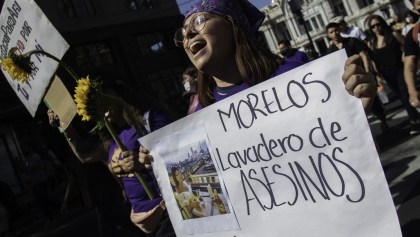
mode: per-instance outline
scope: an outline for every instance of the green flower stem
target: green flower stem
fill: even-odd
[[[134,173],[138,179],[145,190],[150,200],[153,200],[155,195],[154,196],[154,192],[147,186],[147,184],[139,172],[135,171],[134,172]]]
[[[104,122],[113,139],[117,144],[122,151],[127,151],[127,149],[116,134],[115,130],[106,118],[104,118]],[[154,194],[152,190],[147,186],[147,184],[144,179],[139,172],[135,171],[134,172],[134,173],[140,182],[142,186],[145,190],[150,200],[153,200],[154,196]]]
[[[117,144],[119,148],[123,151],[127,151],[127,149],[123,143],[121,141],[117,135],[116,132],[112,126],[106,118],[103,118],[105,125],[107,128],[113,139]]]
[[[42,50],[32,50],[23,55],[24,56],[29,57],[34,54],[42,54],[54,60],[59,63],[59,65],[63,66],[70,75],[77,81],[79,78],[79,77],[75,72],[74,70],[61,60],[53,55],[49,53]]]

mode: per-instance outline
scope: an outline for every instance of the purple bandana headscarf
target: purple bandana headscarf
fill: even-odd
[[[226,16],[231,16],[236,23],[250,36],[252,37],[256,36],[256,34],[265,17],[265,15],[259,11],[256,7],[246,0],[200,0],[192,6],[190,11],[186,14],[184,22],[190,16],[195,13],[200,12],[208,12],[219,15]]]

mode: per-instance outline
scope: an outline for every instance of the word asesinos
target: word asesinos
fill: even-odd
[[[331,147],[331,155],[321,151],[315,156],[310,155],[307,159],[296,159],[292,162],[284,162],[286,154],[294,154],[298,156],[298,152],[304,148],[304,138],[296,134],[291,134],[282,138],[276,139],[265,138],[260,132],[261,143],[246,148],[241,151],[236,151],[225,153],[216,148],[216,153],[222,172],[231,169],[239,169],[240,176],[246,202],[248,215],[250,215],[250,206],[253,204],[265,211],[286,204],[290,206],[295,205],[300,196],[306,201],[316,202],[316,193],[326,200],[330,200],[331,196],[340,197],[346,194],[346,182],[356,183],[360,190],[360,194],[347,194],[346,199],[351,202],[360,202],[365,197],[365,187],[362,179],[356,170],[349,164],[339,157],[339,153],[343,153],[343,149],[332,143],[347,141],[347,137],[340,133],[341,125],[337,122],[333,122],[328,126],[324,125],[321,118],[317,118],[318,125],[309,130],[307,144],[317,149]],[[278,158],[276,164],[269,166],[262,166],[245,170],[245,166],[255,163],[267,162]],[[282,185],[288,186],[291,191],[285,195],[285,190]]]
[[[345,196],[348,201],[354,203],[361,202],[365,196],[365,186],[361,177],[358,173],[351,165],[340,159],[339,154],[345,152],[339,147],[334,147],[331,154],[327,154],[322,152],[318,153],[317,157],[308,156],[312,168],[304,168],[301,161],[288,162],[286,167],[276,164],[270,166],[265,166],[258,169],[240,170],[241,180],[247,208],[247,214],[251,216],[251,204],[264,211],[271,210],[276,207],[284,205],[294,206],[298,201],[300,196],[306,201],[310,199],[313,203],[317,203],[317,197],[326,200],[331,200],[332,197],[340,197]],[[288,184],[288,188],[289,192],[285,194],[284,183]],[[324,171],[326,170],[334,170],[333,174]],[[353,186],[349,190],[348,186]],[[312,176],[310,173],[316,173]],[[355,190],[357,186],[359,191]]]
[[[301,80],[301,82],[294,80],[289,81],[284,89],[287,96],[285,100],[280,100],[278,92],[280,89],[275,87],[271,88],[271,91],[265,90],[261,91],[259,94],[249,93],[245,99],[240,100],[236,103],[232,103],[229,105],[227,110],[218,109],[217,111],[222,125],[225,132],[227,132],[228,127],[236,125],[238,129],[245,128],[249,128],[253,125],[254,121],[258,119],[258,116],[262,116],[266,117],[272,114],[285,111],[293,107],[302,108],[306,106],[310,99],[314,99],[308,92],[311,86],[315,87],[310,89],[318,91],[324,89],[325,93],[325,97],[320,99],[322,103],[326,103],[331,98],[331,89],[325,82],[318,80],[310,80],[311,72],[308,72]],[[249,118],[247,122],[245,118]]]

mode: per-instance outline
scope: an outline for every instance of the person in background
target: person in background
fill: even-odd
[[[397,33],[398,34],[402,35],[402,30],[406,25],[405,21],[401,20],[400,15],[396,14],[393,14],[392,17],[392,22],[388,25],[391,27],[392,31]]]
[[[110,100],[109,103],[104,103],[104,116],[113,126],[127,151],[123,151],[109,135],[106,130],[102,135],[102,145],[107,148],[108,158],[108,164],[112,171],[119,179],[123,185],[127,198],[132,207],[131,216],[131,221],[143,231],[150,236],[175,236],[174,230],[167,213],[165,204],[158,188],[153,174],[147,171],[138,161],[138,152],[140,145],[138,140],[142,135],[147,134],[147,130],[143,126],[143,119],[142,114],[139,110],[132,106],[123,106],[119,100]],[[157,111],[150,111],[148,125],[152,132],[168,124],[170,121],[168,116]],[[141,184],[135,172],[142,176],[150,190],[154,193],[153,199],[149,199],[145,189]],[[104,92],[112,96],[118,97],[122,98],[123,93],[118,93],[114,87],[103,87]]]
[[[67,188],[63,204],[63,212],[71,208],[68,203],[69,196],[75,185],[80,185],[79,183],[86,185],[88,193],[92,199],[90,204],[94,207],[96,214],[96,219],[98,227],[98,235],[102,237],[109,237],[120,236],[135,237],[146,236],[143,232],[133,225],[130,219],[131,206],[127,203],[122,186],[109,170],[106,160],[106,153],[103,158],[88,158],[82,155],[76,156],[86,172],[74,174],[69,169]],[[73,141],[66,139],[71,147],[77,146],[77,149],[80,153],[97,152],[99,157],[101,148],[93,146],[97,141],[97,136],[85,132],[83,126],[74,119],[66,130],[74,134]],[[48,110],[47,113],[50,126],[60,128],[60,119],[52,110]],[[74,162],[75,166],[80,163]]]
[[[389,25],[389,26],[391,29],[393,35],[398,42],[401,46],[404,45],[404,38],[405,38],[402,34],[402,29],[406,26],[405,21],[402,21],[397,13],[392,16],[392,21]],[[370,18],[368,17],[365,21],[365,22],[369,20]],[[371,32],[368,28],[367,32]],[[370,41],[370,39],[367,40]]]
[[[362,41],[365,41],[367,38],[366,34],[358,27],[356,26],[349,26],[346,21],[345,21],[343,16],[338,16],[332,19],[331,18],[331,22],[337,23],[339,25],[340,33],[341,31],[341,36],[345,38],[352,37],[356,38]]]
[[[356,38],[352,37],[345,38],[341,36],[340,29],[340,24],[332,22],[327,25],[326,28],[327,37],[331,40],[331,44],[326,53],[331,53],[336,51],[340,49],[345,49],[346,53],[350,57],[354,55],[358,55],[362,60],[365,71],[369,73],[374,73],[374,70],[372,70],[372,65],[368,53],[368,47],[360,40]],[[386,120],[386,115],[384,109],[381,104],[378,98],[375,97],[372,108],[372,112],[381,122],[381,127],[383,131],[389,128],[389,126]]]
[[[410,105],[408,91],[404,81],[403,65],[402,60],[402,52],[401,47],[392,30],[381,16],[377,15],[374,15],[369,18],[368,23],[369,27],[373,34],[371,39],[368,44],[372,52],[372,58],[376,65],[380,75],[384,78],[388,85],[402,102],[403,106],[407,112],[411,123],[411,129],[410,134],[412,135],[420,133],[420,117],[418,111]],[[378,79],[378,84],[381,85],[382,81]]]
[[[138,162],[138,152],[140,145],[138,140],[140,136],[148,133],[144,123],[144,119],[142,111],[135,107],[127,104],[122,101],[131,101],[134,96],[125,86],[114,78],[104,78],[101,89],[106,96],[105,99],[99,99],[100,105],[95,106],[95,109],[98,114],[103,114],[115,130],[120,140],[127,149],[127,151],[123,151],[112,138],[109,132],[104,128],[98,131],[100,140],[92,141],[88,142],[82,139],[79,133],[71,125],[63,132],[70,146],[77,157],[82,161],[87,162],[98,161],[106,163],[124,189],[127,198],[131,206],[131,221],[139,228],[150,237],[165,236],[176,236],[166,210],[166,208],[155,179],[152,173],[145,170],[143,165]],[[148,114],[148,126],[150,131],[154,131],[166,125],[171,121],[167,115],[158,111],[151,110]],[[154,194],[151,200],[140,182],[135,172],[142,176],[148,187]]]
[[[419,16],[418,14],[410,10],[409,10],[404,14],[405,18],[406,25],[402,28],[401,33],[402,36],[406,37],[408,33],[414,26],[418,20]]]
[[[306,53],[298,50],[298,49],[292,47],[289,40],[280,40],[278,44],[278,48],[282,57],[286,60],[297,61],[304,63],[306,63],[310,61],[310,59]]]
[[[340,31],[341,27],[338,23],[333,22],[326,25],[326,29],[327,37],[331,40],[331,44],[327,51],[328,54],[344,48],[348,56],[350,57],[354,55],[359,55],[362,60],[364,69],[369,73],[371,69],[367,46],[362,41],[357,38],[353,37],[343,37]]]
[[[417,81],[416,75],[418,68],[419,44],[419,39],[417,33],[417,38],[412,32],[416,27],[420,27],[420,23],[418,23],[407,33],[407,37],[405,37],[404,50],[404,78],[408,89],[410,106],[420,108],[420,94],[416,86],[416,79]],[[413,4],[413,9],[416,13],[420,13],[420,0],[411,0],[412,6]]]
[[[193,66],[189,66],[191,67],[186,68],[182,75],[182,83],[184,87],[185,91],[184,90],[183,98],[188,101],[188,106],[187,115],[188,115],[194,112],[198,104],[197,83],[197,69]]]

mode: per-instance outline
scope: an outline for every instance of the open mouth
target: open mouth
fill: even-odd
[[[194,55],[196,54],[202,49],[206,46],[206,42],[204,41],[194,41],[189,47],[189,49],[192,53]]]

